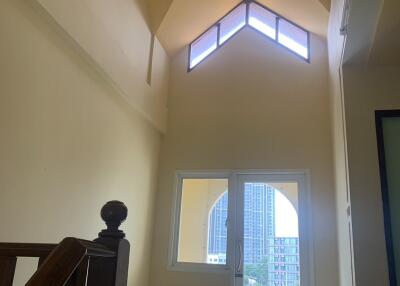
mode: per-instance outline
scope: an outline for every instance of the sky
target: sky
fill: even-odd
[[[275,192],[275,231],[276,237],[294,237],[299,238],[298,229],[298,217],[297,212],[293,205],[282,193],[277,190]]]

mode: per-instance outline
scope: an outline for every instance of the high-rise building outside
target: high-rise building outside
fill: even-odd
[[[228,194],[226,191],[223,196],[219,199],[211,211],[209,219],[208,249],[207,262],[210,264],[226,264],[227,238],[227,227],[226,223],[228,215]]]
[[[244,193],[244,281],[245,285],[264,286],[300,286],[300,272],[299,241],[298,237],[276,237],[276,221],[275,208],[280,206],[276,204],[275,195],[278,190],[264,183],[246,183]],[[228,211],[228,195],[226,192],[216,204],[211,211],[209,219],[208,257],[208,263],[217,264],[226,264],[227,234],[226,222]]]

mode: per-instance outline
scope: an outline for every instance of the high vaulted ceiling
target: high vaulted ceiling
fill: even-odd
[[[344,52],[344,63],[350,65],[390,66],[400,66],[400,18],[398,14],[400,10],[400,0],[376,0],[372,1],[358,0],[352,0],[347,31],[346,46]]]
[[[150,17],[150,24],[153,32],[157,32],[161,24],[173,1],[174,0],[147,0]]]
[[[330,11],[331,5],[331,0],[319,0],[324,7],[329,11]]]
[[[196,38],[208,28],[240,2],[240,0],[148,0],[152,27],[169,55],[173,55]],[[259,2],[315,34],[326,37],[329,15],[330,0],[259,0]]]
[[[381,15],[380,16],[370,57],[370,64],[377,65],[400,65],[400,19],[399,15],[400,7],[400,0],[385,0]]]

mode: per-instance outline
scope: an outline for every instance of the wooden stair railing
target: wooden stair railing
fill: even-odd
[[[25,286],[126,286],[127,282],[129,259],[129,252],[130,246],[128,241],[124,239],[125,235],[119,228],[120,224],[127,218],[127,208],[123,203],[116,201],[112,201],[104,205],[101,211],[101,216],[108,228],[103,230],[99,233],[99,237],[94,242],[70,237],[64,239],[58,244],[1,243],[0,244],[0,286],[12,286],[14,278],[16,265],[18,257],[39,257],[38,269]]]

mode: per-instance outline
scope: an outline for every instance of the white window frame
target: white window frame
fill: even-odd
[[[233,215],[232,211],[234,202],[233,202],[230,189],[232,189],[231,182],[231,177],[232,173],[228,171],[177,171],[176,174],[173,202],[173,218],[171,224],[171,229],[168,270],[173,271],[193,272],[216,273],[228,273],[231,271],[231,267],[234,258],[230,250],[233,246],[233,230],[232,228],[233,224],[229,222]],[[228,233],[227,243],[226,264],[211,264],[201,263],[179,262],[178,259],[179,237],[180,216],[182,197],[182,184],[184,179],[228,179],[228,227],[227,229]]]
[[[314,265],[314,250],[312,221],[311,196],[311,192],[309,183],[310,179],[310,174],[308,170],[282,170],[278,171],[270,170],[246,170],[235,172],[237,193],[234,199],[237,201],[236,220],[239,221],[244,218],[243,209],[243,201],[239,197],[239,193],[243,184],[248,181],[282,182],[282,180],[289,182],[298,182],[298,212],[299,234],[300,274],[301,286],[315,286]],[[239,223],[235,232],[236,240],[236,246],[243,243],[242,238],[243,233],[242,224]],[[236,280],[231,285],[243,286],[240,282],[240,276],[243,275],[243,266],[241,269],[235,269],[234,275]],[[241,254],[236,249],[235,254],[235,261],[242,261]],[[237,265],[242,264],[244,263],[237,263]]]
[[[240,210],[237,209],[239,189],[243,179],[261,176],[272,178],[277,181],[284,179],[298,182],[299,186],[299,227],[301,280],[302,286],[314,286],[314,251],[311,202],[310,175],[309,170],[214,170],[208,170],[206,171],[176,171],[174,192],[173,199],[173,214],[171,224],[171,230],[168,263],[168,271],[174,271],[231,274],[232,285],[235,285],[236,263],[238,260],[237,242],[240,231],[237,222]],[[227,261],[226,265],[216,264],[177,262],[179,238],[180,212],[182,193],[182,185],[183,179],[228,179],[228,228],[227,251],[226,255]]]

